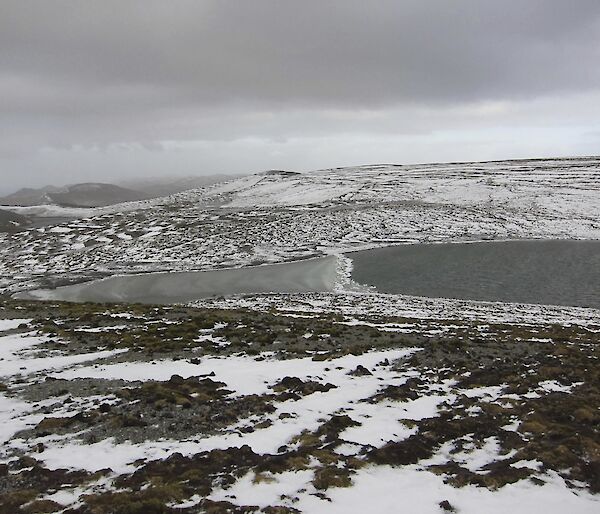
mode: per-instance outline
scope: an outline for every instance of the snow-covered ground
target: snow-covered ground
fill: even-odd
[[[593,473],[578,468],[587,458],[595,403],[591,392],[598,334],[582,327],[557,329],[554,325],[513,326],[466,322],[436,324],[435,320],[403,319],[376,321],[378,317],[337,315],[333,324],[328,313],[264,314],[255,319],[225,312],[146,308],[92,307],[82,316],[81,306],[48,306],[54,325],[44,326],[26,315],[27,309],[19,306],[21,316],[0,320],[0,376],[5,389],[0,391],[0,466],[6,464],[11,484],[32,473],[56,481],[52,488],[37,482],[28,490],[57,511],[123,501],[139,502],[142,492],[184,512],[202,512],[219,504],[225,509],[266,509],[276,506],[287,512],[396,512],[400,505],[414,513],[465,512],[598,512],[600,497],[594,493]],[[306,342],[318,333],[323,349],[302,357],[285,353],[294,345],[276,340],[263,352],[247,352],[236,342],[240,330],[268,325]],[[140,329],[167,333],[186,323],[183,332],[172,332],[172,341],[180,341],[185,333],[191,352],[186,359],[178,351],[158,358],[133,347],[98,349],[109,341],[135,341]],[[582,421],[557,436],[563,446],[558,454],[538,427],[544,422],[550,431],[564,430],[563,408]],[[207,410],[214,409],[214,426],[194,425],[194,418]],[[194,486],[188,466],[197,466],[203,485]],[[363,337],[382,346],[365,350],[355,346]],[[213,327],[189,329],[206,316],[215,321]],[[180,489],[161,489],[160,482],[189,484]],[[235,344],[239,351],[222,356],[219,352]],[[9,485],[4,500],[16,503]],[[177,435],[190,422],[192,431],[186,436]],[[573,430],[582,430],[577,442],[570,438]],[[570,462],[570,452],[585,452]],[[558,354],[563,367],[553,368]],[[221,410],[231,417],[219,419]]]
[[[70,367],[74,365],[105,358],[118,354],[120,350],[93,352],[76,355],[59,355],[40,348],[50,339],[45,335],[41,335],[35,332],[29,332],[9,333],[21,325],[30,326],[32,319],[1,319],[0,324],[0,382],[5,383],[17,379],[22,383],[29,380],[33,381],[45,379],[48,373]],[[5,444],[17,432],[29,426],[35,426],[44,416],[39,414],[32,414],[32,405],[7,395],[0,390],[0,444]]]
[[[312,513],[337,513],[341,514],[369,512],[384,513],[409,512],[417,514],[441,514],[452,511],[441,508],[440,504],[445,501],[457,512],[468,514],[494,514],[543,512],[549,514],[563,514],[568,511],[583,514],[594,514],[600,506],[597,499],[590,495],[578,496],[570,493],[561,479],[553,476],[541,487],[523,483],[508,485],[499,491],[491,491],[471,486],[457,489],[445,483],[442,477],[422,470],[417,466],[408,466],[401,469],[385,466],[362,469],[355,476],[352,488],[341,488],[333,490],[328,499],[323,501],[306,487],[310,480],[310,473],[302,472],[288,473],[269,482],[255,483],[253,474],[246,475],[227,490],[214,492],[211,497],[217,500],[233,500],[240,504],[264,506],[272,505],[283,496],[292,496],[303,490],[294,506],[301,512]]]
[[[336,293],[294,294],[281,295],[275,294],[236,296],[199,300],[192,302],[193,306],[216,308],[246,308],[266,311],[275,310],[286,314],[295,312],[334,313],[349,315],[395,316],[434,319],[454,320],[459,319],[480,320],[495,323],[529,324],[534,323],[555,323],[565,325],[574,324],[600,326],[600,313],[598,309],[527,304],[473,301],[442,298],[430,298],[370,292],[349,292],[341,291]]]

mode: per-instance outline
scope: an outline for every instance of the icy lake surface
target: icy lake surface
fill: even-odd
[[[357,282],[374,286],[379,292],[434,297],[489,301],[559,305],[600,308],[600,241],[552,240],[522,240],[489,242],[405,245],[369,250],[347,254],[353,261],[354,267],[351,277]]]
[[[313,292],[330,291],[335,287],[337,273],[337,258],[333,256],[323,258],[311,259],[296,262],[244,268],[191,272],[153,273],[130,275],[119,275],[100,280],[56,288],[51,290],[38,290],[20,294],[14,296],[25,299],[107,302],[171,303],[187,302],[201,298],[222,295],[275,292],[283,293],[294,292]]]

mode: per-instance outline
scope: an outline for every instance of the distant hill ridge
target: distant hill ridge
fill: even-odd
[[[47,193],[53,202],[59,205],[69,207],[98,207],[132,201],[141,200],[146,197],[144,193],[111,184],[97,183],[84,183],[69,186],[65,192]]]
[[[41,205],[56,205],[64,207],[76,207],[83,208],[102,207],[121,203],[167,196],[187,190],[202,187],[223,181],[237,178],[241,175],[217,175],[190,177],[141,178],[124,181],[117,185],[108,183],[92,182],[75,184],[63,187],[47,186],[38,189],[30,188],[23,188],[12,194],[0,198],[0,205],[25,207]]]
[[[0,198],[0,204],[26,206],[52,204],[71,207],[97,207],[130,201],[140,200],[146,198],[144,193],[111,184],[97,183],[82,183],[60,188],[50,186],[39,189],[32,189],[28,188],[22,189],[11,195]]]

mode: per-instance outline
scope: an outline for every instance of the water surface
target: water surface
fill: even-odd
[[[36,290],[18,294],[14,296],[23,299],[56,300],[80,302],[87,301],[98,302],[179,303],[217,295],[226,295],[273,292],[278,293],[330,291],[334,288],[337,276],[337,257],[332,256],[295,262],[244,268],[191,272],[152,273],[132,275],[118,275],[103,279],[45,290]]]
[[[493,242],[403,245],[346,254],[354,261],[352,277],[357,282],[374,286],[380,292],[420,296],[489,301],[575,306],[600,308],[600,241],[550,240],[529,240],[525,241],[499,241]]]

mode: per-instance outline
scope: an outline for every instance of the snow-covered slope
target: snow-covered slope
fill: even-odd
[[[85,210],[86,219],[77,219],[59,226],[31,230],[13,235],[0,235],[0,290],[13,290],[39,286],[41,278],[135,271],[207,269],[284,261],[354,249],[408,242],[455,241],[516,238],[569,238],[600,239],[600,158],[566,159],[402,166],[376,165],[324,170],[293,175],[274,173],[254,175],[156,200]]]
[[[377,165],[332,169],[290,176],[275,175],[250,177],[230,183],[225,191],[231,193],[230,207],[259,207],[317,205],[328,203],[382,203],[412,201],[442,204],[485,207],[489,209],[512,208],[522,211],[550,209],[560,213],[568,211],[599,215],[600,203],[597,197],[600,188],[599,159],[565,159],[541,161],[512,161],[485,163],[417,165],[413,166]]]

